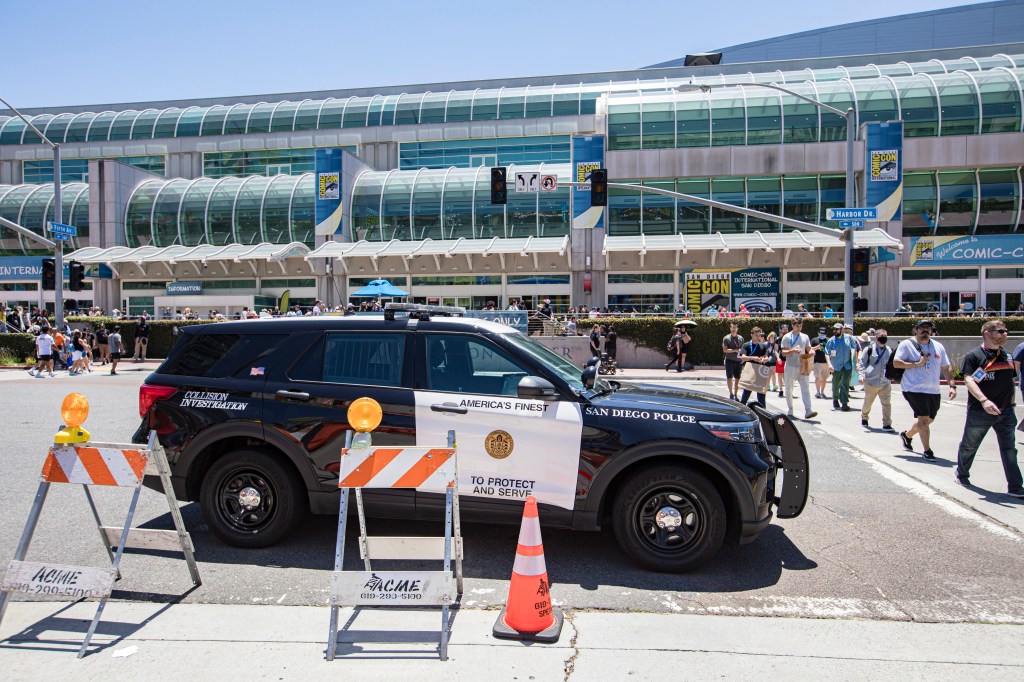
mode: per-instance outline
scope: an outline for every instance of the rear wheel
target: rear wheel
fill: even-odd
[[[200,492],[200,505],[203,516],[213,533],[226,544],[247,548],[260,548],[275,544],[286,536],[306,512],[305,493],[300,478],[287,462],[267,451],[256,449],[242,449],[229,452],[214,462],[203,480]]]
[[[726,510],[717,489],[704,475],[685,465],[662,465],[641,470],[630,475],[623,483],[616,497],[613,508],[613,526],[618,543],[625,553],[642,567],[661,572],[679,572],[695,568],[715,555],[723,543],[726,526]]]

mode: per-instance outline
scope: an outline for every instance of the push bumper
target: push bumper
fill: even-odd
[[[782,482],[781,493],[773,501],[777,508],[777,517],[783,519],[794,518],[800,515],[806,505],[809,492],[809,460],[806,447],[793,421],[786,414],[779,412],[770,412],[758,406],[754,408],[760,420],[768,446],[778,462],[777,471],[782,471]]]

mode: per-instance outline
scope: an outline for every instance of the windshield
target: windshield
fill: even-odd
[[[588,390],[584,385],[580,377],[582,370],[553,351],[529,338],[519,331],[503,335],[508,342],[524,353],[549,369],[578,393],[584,393]],[[594,389],[599,391],[608,388],[607,384],[602,380],[596,379]]]

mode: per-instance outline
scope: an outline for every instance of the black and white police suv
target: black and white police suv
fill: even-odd
[[[176,495],[180,500],[198,500],[211,531],[226,543],[242,547],[265,547],[285,538],[306,513],[337,514],[339,460],[347,429],[347,407],[366,395],[381,403],[384,418],[372,437],[375,446],[443,445],[451,428],[457,433],[462,516],[467,521],[520,523],[524,497],[536,496],[545,525],[595,531],[610,523],[622,549],[640,565],[659,571],[683,571],[713,557],[724,541],[749,542],[770,523],[774,507],[780,519],[799,516],[807,500],[808,454],[794,424],[784,415],[754,410],[709,394],[657,385],[627,384],[600,379],[593,364],[581,370],[515,329],[489,321],[462,317],[460,308],[392,304],[382,315],[328,316],[230,322],[186,327],[168,358],[140,389],[141,425],[133,440],[140,444],[154,428],[170,459]],[[382,517],[438,519],[444,496],[410,490],[366,490],[363,497],[368,514]]]

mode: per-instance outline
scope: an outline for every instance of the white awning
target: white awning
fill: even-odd
[[[567,254],[569,247],[569,237],[538,237],[475,239],[437,240],[430,239],[411,241],[392,240],[388,242],[327,242],[305,256],[307,260],[318,258],[348,259],[358,257],[382,258],[390,256],[410,259],[419,256],[437,256],[509,254],[519,254],[523,256],[556,253],[563,256]]]
[[[122,246],[106,248],[94,247],[86,247],[66,255],[66,259],[86,263],[100,263],[107,264],[130,263],[144,264],[153,263],[165,263],[173,265],[178,262],[199,261],[226,261],[261,260],[271,262],[279,262],[288,258],[303,257],[311,252],[305,244],[298,242],[283,245],[267,243],[252,245],[233,244],[224,246],[203,245],[191,247],[180,246],[158,247],[149,246],[132,248]]]
[[[602,250],[605,255],[611,252],[627,252],[643,254],[652,251],[717,251],[727,254],[731,249],[744,250],[761,250],[771,252],[782,249],[800,248],[811,250],[818,248],[842,248],[845,243],[838,238],[817,233],[796,231],[784,232],[756,232],[751,233],[731,234],[649,235],[605,236]],[[898,250],[902,250],[902,242],[879,228],[854,232],[854,247],[883,247]]]

